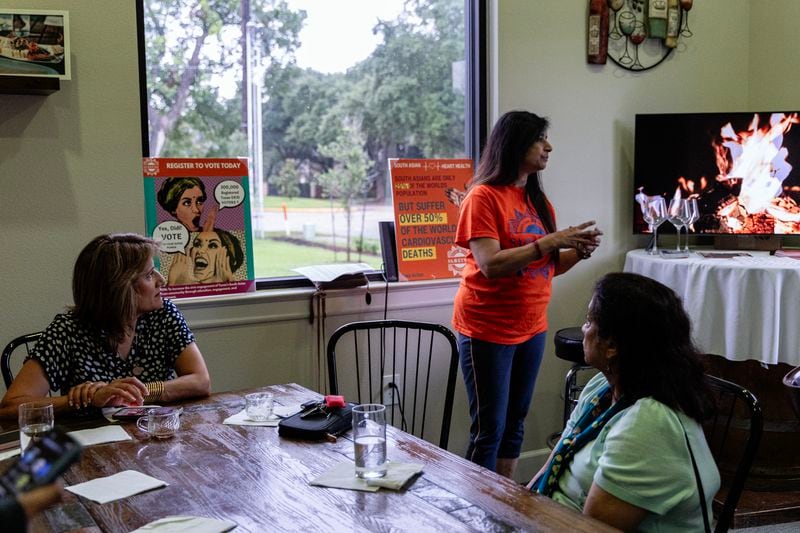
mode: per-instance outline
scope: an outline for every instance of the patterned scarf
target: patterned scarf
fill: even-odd
[[[588,443],[595,439],[605,424],[615,415],[630,404],[622,398],[612,405],[612,392],[610,384],[606,384],[587,402],[570,434],[561,436],[554,453],[544,472],[534,483],[531,490],[550,497],[556,488],[560,477],[575,454]]]

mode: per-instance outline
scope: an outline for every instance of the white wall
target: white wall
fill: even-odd
[[[749,88],[749,110],[797,110],[800,106],[800,92],[797,87],[800,83],[800,35],[798,31],[798,21],[800,21],[800,2],[793,0],[752,0],[750,11],[750,26],[749,39],[750,49]]]
[[[603,245],[592,259],[556,281],[549,315],[551,331],[581,323],[593,280],[608,271],[621,269],[625,252],[644,243],[631,235],[633,119],[638,112],[712,111],[780,108],[797,109],[798,38],[793,28],[800,6],[796,0],[708,0],[696,2],[690,16],[694,36],[662,65],[647,73],[633,74],[611,64],[601,67],[585,64],[586,0],[495,0],[490,11],[497,16],[492,110],[527,109],[550,117],[554,152],[543,185],[557,209],[560,227],[594,217],[606,233]],[[78,250],[90,239],[103,231],[143,231],[137,50],[134,2],[98,0],[5,0],[4,8],[69,9],[73,50],[73,81],[63,81],[59,92],[46,97],[0,95],[0,248],[4,252],[0,291],[0,344],[22,333],[39,330],[70,301],[71,268]],[[217,300],[181,303],[211,369],[215,391],[288,381],[316,385],[315,329],[307,322],[310,291],[282,291]],[[528,425],[522,479],[540,462],[545,436],[560,427],[562,380],[568,365],[556,359],[549,342]],[[392,288],[388,315],[449,323],[454,289],[449,283]],[[350,297],[339,294],[328,300],[328,333],[344,321],[381,316],[383,300],[380,287],[373,287],[373,304],[366,307],[362,291]],[[451,449],[459,453],[465,446],[467,421],[463,386],[459,386]]]
[[[0,342],[6,342],[15,336],[41,329],[71,300],[71,270],[77,253],[93,236],[110,231],[144,231],[143,192],[141,181],[141,148],[139,118],[137,48],[134,1],[110,2],[99,0],[36,0],[6,0],[2,8],[66,9],[70,11],[73,80],[61,82],[61,90],[49,96],[0,95],[0,248],[3,252],[0,286]]]

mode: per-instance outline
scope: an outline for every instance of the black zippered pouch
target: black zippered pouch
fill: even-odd
[[[278,432],[281,437],[285,437],[308,440],[322,440],[331,436],[335,437],[344,433],[352,428],[352,409],[355,404],[349,403],[341,408],[332,408],[324,407],[324,401],[321,405],[309,406],[299,413],[281,420],[278,425]]]

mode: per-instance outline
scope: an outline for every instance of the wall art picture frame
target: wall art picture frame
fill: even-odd
[[[69,25],[68,11],[11,9],[0,8],[0,76],[57,78],[63,80],[71,80]]]

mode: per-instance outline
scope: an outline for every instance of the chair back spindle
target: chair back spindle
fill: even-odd
[[[751,392],[739,385],[707,374],[706,379],[714,394],[716,405],[715,415],[704,423],[703,427],[711,452],[720,471],[724,487],[714,499],[714,512],[717,519],[714,533],[724,533],[731,527],[735,511],[757,451],[763,429],[763,413],[758,400]]]
[[[6,389],[8,389],[13,381],[12,357],[16,355],[22,356],[20,362],[29,355],[33,347],[42,335],[41,331],[17,337],[7,344],[0,357],[0,368]]]
[[[421,438],[438,444],[443,448],[447,448],[457,373],[458,355],[456,339],[452,332],[442,325],[423,322],[400,320],[375,320],[349,323],[336,330],[328,341],[327,354],[330,390],[332,394],[343,394],[348,401],[354,399],[359,403],[386,403],[388,423]]]

